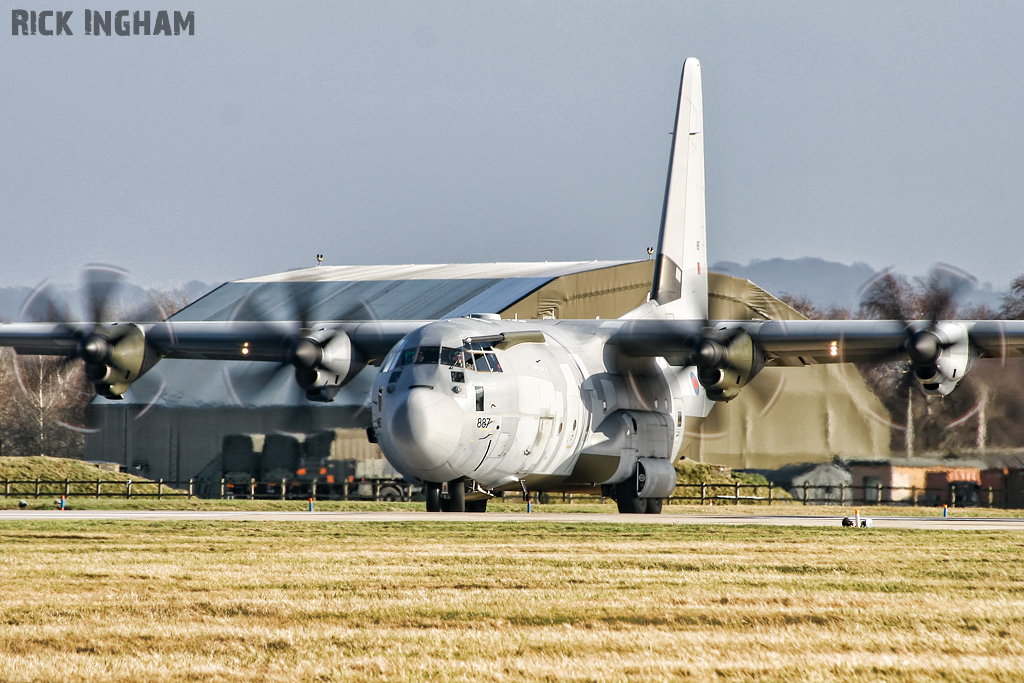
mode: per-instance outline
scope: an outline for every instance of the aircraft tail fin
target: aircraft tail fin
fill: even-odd
[[[708,268],[705,220],[705,180],[702,95],[700,62],[694,58],[687,58],[683,66],[672,149],[669,166],[651,295],[650,299],[658,304],[659,315],[683,319],[706,319],[708,315]]]

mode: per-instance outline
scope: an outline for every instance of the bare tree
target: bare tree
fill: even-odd
[[[1003,298],[1003,304],[1000,310],[1000,317],[1003,319],[1024,319],[1024,274],[1014,280],[1011,284],[1011,290],[1010,294]]]

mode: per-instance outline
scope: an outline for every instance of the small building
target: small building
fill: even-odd
[[[978,505],[980,501],[979,494],[982,484],[981,474],[985,464],[974,460],[913,458],[887,461],[855,461],[850,464],[854,497],[855,502],[867,504],[950,505]]]
[[[788,465],[772,470],[755,469],[743,471],[762,476],[774,485],[784,488],[796,501],[804,501],[808,504],[821,505],[843,505],[851,502],[851,491],[852,475],[841,458],[835,458],[829,463],[805,463]]]

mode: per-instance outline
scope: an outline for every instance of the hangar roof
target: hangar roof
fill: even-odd
[[[433,319],[455,317],[472,313],[499,312],[555,278],[632,263],[628,261],[589,261],[581,262],[314,267],[231,282],[221,286],[175,315],[174,320],[276,320],[297,318],[300,300],[310,307],[309,317],[316,320],[401,319]]]

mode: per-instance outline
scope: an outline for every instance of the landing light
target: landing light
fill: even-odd
[[[829,348],[829,352],[830,356],[835,357],[839,355],[838,345],[838,341],[832,341]]]
[[[241,351],[241,353],[244,357],[244,355],[248,355],[250,351],[249,346],[249,342],[244,342]]]

